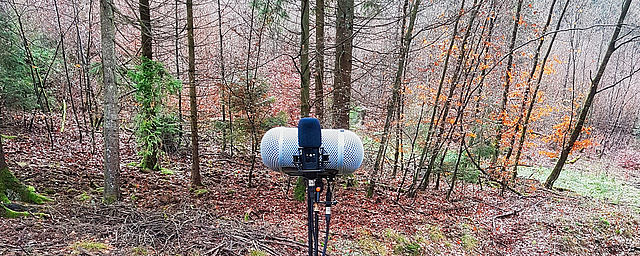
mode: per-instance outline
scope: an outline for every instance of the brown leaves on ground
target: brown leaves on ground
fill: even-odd
[[[189,189],[189,161],[185,155],[165,156],[165,166],[175,173],[141,173],[134,165],[138,160],[130,134],[122,134],[122,202],[111,206],[100,204],[102,180],[100,139],[94,153],[90,143],[79,144],[77,137],[56,135],[54,147],[48,145],[46,139],[21,133],[18,138],[8,141],[5,149],[12,169],[21,180],[57,201],[39,209],[50,214],[50,218],[25,218],[0,221],[0,255],[47,254],[51,255],[82,253],[100,255],[127,255],[191,253],[227,255],[245,255],[255,250],[274,255],[304,255],[306,239],[306,204],[291,199],[295,182],[280,174],[257,168],[256,188],[247,188],[248,159],[228,159],[217,154],[212,142],[204,141],[202,167],[204,187],[194,192]],[[528,190],[527,196],[521,198],[512,194],[500,197],[498,188],[468,184],[458,187],[451,202],[444,199],[446,183],[440,191],[430,189],[414,198],[401,197],[396,203],[395,191],[381,190],[372,198],[365,197],[366,186],[346,187],[344,182],[338,182],[335,196],[339,203],[333,210],[329,243],[331,255],[386,255],[414,253],[421,255],[443,254],[478,255],[608,255],[640,253],[639,209],[628,206],[615,205],[563,192],[546,191],[531,181],[519,189]],[[93,243],[98,247],[96,252],[79,246]]]

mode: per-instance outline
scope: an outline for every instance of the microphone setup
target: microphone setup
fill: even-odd
[[[318,119],[306,117],[299,120],[297,128],[275,127],[266,132],[261,141],[261,153],[263,162],[269,169],[282,172],[291,176],[300,176],[304,178],[307,188],[308,247],[308,256],[319,256],[319,222],[320,208],[323,204],[325,208],[325,235],[322,256],[326,255],[329,233],[329,226],[331,215],[331,207],[337,204],[333,199],[332,185],[336,176],[352,174],[362,164],[364,153],[363,145],[359,137],[353,132],[342,129],[322,129]],[[326,182],[325,200],[321,202],[320,197],[325,187]]]

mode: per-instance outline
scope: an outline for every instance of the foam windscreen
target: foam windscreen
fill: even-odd
[[[320,147],[322,142],[321,139],[321,126],[319,120],[315,118],[306,117],[299,120],[298,127],[298,142],[300,147],[309,148],[316,148]]]
[[[359,137],[351,131],[338,129],[321,129],[321,145],[329,155],[329,162],[326,166],[327,171],[334,171],[341,175],[351,174],[362,165],[364,154],[363,146]],[[293,162],[293,155],[297,155],[299,147],[298,138],[298,128],[277,127],[266,132],[262,139],[260,152],[261,152],[263,163],[271,170],[284,172],[290,175],[300,175],[296,167]]]

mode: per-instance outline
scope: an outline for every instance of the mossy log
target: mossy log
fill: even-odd
[[[6,206],[10,205],[12,200],[35,204],[41,204],[52,200],[35,192],[34,188],[30,186],[27,186],[22,183],[11,173],[7,167],[0,168],[0,217],[12,218],[30,215],[25,211],[14,211]]]

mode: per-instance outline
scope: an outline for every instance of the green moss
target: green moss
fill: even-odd
[[[142,256],[149,255],[149,251],[146,248],[142,247],[135,247],[131,249],[131,254],[129,255],[136,256]]]
[[[102,201],[103,201],[103,203],[107,204],[111,204],[117,201],[117,197],[115,196],[109,196],[105,195]]]
[[[404,243],[395,247],[393,251],[397,254],[408,255],[414,256],[421,255],[422,248],[420,244],[417,242],[411,242],[409,243]]]
[[[10,203],[12,199],[19,200],[28,203],[42,204],[45,202],[52,200],[35,192],[35,188],[31,186],[26,186],[19,181],[9,170],[8,168],[0,169],[0,200],[2,204]],[[29,213],[12,211],[3,206],[2,213],[1,215],[5,217],[17,217],[30,215]]]
[[[426,227],[429,233],[429,238],[434,242],[438,242],[444,239],[444,235],[440,229],[438,227],[429,225]]]
[[[305,201],[306,196],[306,186],[303,178],[301,177],[300,176],[297,180],[296,187],[295,185],[294,192],[294,199],[298,201]]]
[[[14,211],[8,208],[1,204],[0,205],[0,217],[7,218],[17,218],[22,217],[29,216],[29,213],[27,212],[20,212]]]
[[[7,204],[11,202],[6,195],[3,190],[5,189],[1,189],[0,192],[0,203],[5,204]]]
[[[381,242],[376,240],[373,236],[369,235],[365,235],[367,236],[362,236],[357,242],[358,247],[362,250],[362,251],[367,253],[367,255],[387,255],[389,254],[385,245]]]
[[[83,193],[75,197],[80,201],[87,201],[91,199],[91,196],[89,195],[85,192],[83,192]]]
[[[194,190],[194,192],[196,196],[200,196],[208,193],[209,191],[206,189],[198,189]]]
[[[469,234],[464,234],[461,238],[461,240],[463,248],[469,251],[473,250],[477,245],[478,241],[476,238]]]
[[[160,172],[162,173],[160,174],[167,175],[173,175],[175,174],[173,170],[165,168],[161,168]]]
[[[75,250],[82,249],[86,250],[90,252],[101,252],[108,249],[109,247],[107,244],[98,242],[88,241],[78,241],[71,245],[71,248]]]
[[[249,255],[252,256],[267,256],[268,254],[266,252],[259,250],[252,250]]]

